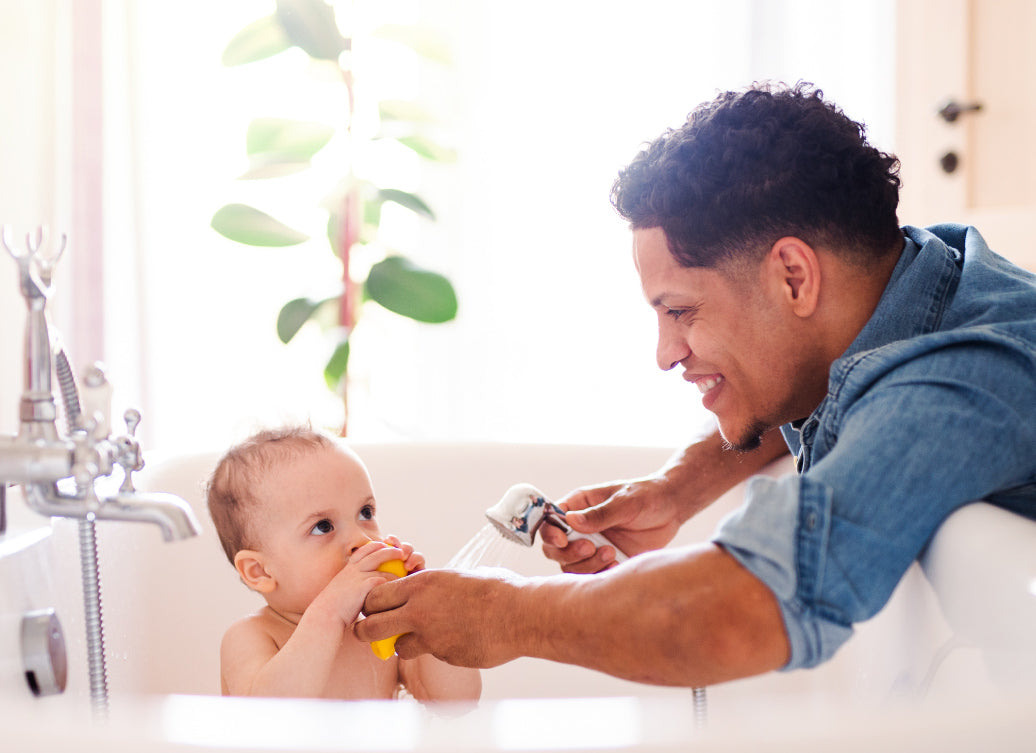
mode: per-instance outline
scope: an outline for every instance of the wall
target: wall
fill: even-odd
[[[57,0],[6,0],[0,6],[0,134],[0,222],[10,227],[13,248],[25,249],[25,234],[42,224],[52,228],[67,229],[67,203],[60,165],[67,164],[63,128],[57,117],[65,94],[60,73],[66,51],[59,43],[67,31]],[[3,355],[0,371],[0,432],[11,433],[17,431],[18,398],[22,389],[22,370],[18,361],[22,358],[25,308],[19,294],[17,267],[5,251],[0,251],[0,351]],[[71,273],[66,264],[59,266],[55,285],[69,289]],[[60,319],[60,306],[52,311],[53,317]]]

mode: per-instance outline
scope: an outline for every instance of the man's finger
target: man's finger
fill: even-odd
[[[363,606],[364,619],[357,621],[354,626],[354,633],[358,639],[367,642],[377,641],[407,632],[411,629],[397,609],[406,603],[407,599],[404,585],[408,579],[402,578],[376,587],[368,593]]]

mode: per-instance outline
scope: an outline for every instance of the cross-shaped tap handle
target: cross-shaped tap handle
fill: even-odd
[[[133,408],[125,410],[124,416],[124,420],[126,424],[128,432],[130,436],[135,436],[135,431],[141,420],[141,415],[139,411]]]
[[[124,470],[124,479],[120,487],[120,492],[131,493],[135,491],[132,479],[132,473],[141,470],[144,466],[140,445],[135,436],[135,431],[141,420],[141,415],[138,410],[131,408],[126,410],[123,417],[127,427],[128,435],[117,440],[119,451],[119,457],[118,462]]]

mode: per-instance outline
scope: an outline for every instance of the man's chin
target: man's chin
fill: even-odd
[[[720,421],[719,430],[725,444],[725,449],[746,453],[757,449],[761,446],[763,434],[770,428],[760,421],[754,421],[736,434],[728,432]]]

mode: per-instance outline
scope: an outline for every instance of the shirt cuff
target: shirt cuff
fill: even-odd
[[[853,633],[852,625],[838,621],[819,615],[815,600],[823,580],[827,533],[830,527],[831,497],[829,488],[794,474],[777,479],[761,476],[750,478],[746,488],[745,502],[720,522],[712,538],[773,592],[779,604],[790,645],[790,659],[781,671],[815,666],[831,658],[835,652]]]

